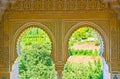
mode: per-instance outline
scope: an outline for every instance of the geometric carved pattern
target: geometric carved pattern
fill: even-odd
[[[66,35],[68,31],[68,29],[69,31],[71,27],[78,23],[77,21],[73,22],[75,21],[66,21],[64,22],[64,26],[65,34],[63,35]]]
[[[108,9],[108,5],[107,3],[103,3],[99,0],[34,0],[36,1],[32,0],[31,1],[29,0],[17,0],[15,4],[11,4],[11,6],[10,10],[17,11],[26,11],[24,10],[29,11],[42,11],[40,12],[45,11],[75,11],[73,12],[78,11],[86,11],[95,10],[100,11]]]
[[[9,48],[7,47],[5,48],[4,49],[4,53],[3,57],[5,58],[1,59],[5,61],[3,63],[5,68],[8,68],[9,66]]]
[[[3,61],[4,63],[3,56],[4,58],[3,46],[3,29],[2,22],[0,22],[0,68],[3,63],[4,65]]]
[[[9,47],[8,48],[9,43],[6,48],[5,46],[4,48],[4,45],[5,41],[9,41],[9,39],[8,35],[4,35],[4,29],[2,21],[0,23],[0,72],[2,72],[7,71],[3,68],[8,68],[9,66],[9,49],[8,51]]]
[[[119,52],[118,57],[119,55],[119,61],[120,59],[120,40],[118,40],[118,54]],[[118,39],[120,39],[120,25],[118,28]]]
[[[115,27],[110,26],[112,27],[110,28],[111,34],[110,33],[111,37],[110,35],[111,41],[111,56],[112,60],[116,60],[118,58],[117,45],[117,30],[119,30]]]
[[[46,26],[51,30],[54,35],[55,35],[55,31],[54,31],[57,25],[56,26],[56,22],[41,22],[42,24]]]
[[[9,35],[8,35],[4,33],[4,38],[3,36],[4,40],[3,38],[4,42],[3,53],[4,53],[3,57],[4,63],[3,61],[4,67],[7,67],[8,69],[9,65]]]
[[[7,42],[9,41],[9,36],[8,35],[5,35],[4,26],[3,26],[3,20],[0,22],[0,72],[2,72],[3,69],[5,71],[3,68],[8,68],[9,67],[9,50],[8,49],[10,48],[8,46],[10,45]],[[6,43],[7,43],[7,44]],[[6,44],[6,45],[5,45]]]
[[[3,53],[1,52],[2,50],[3,45],[2,47],[3,44],[3,39],[2,41],[3,35],[3,27],[0,21],[0,52]]]

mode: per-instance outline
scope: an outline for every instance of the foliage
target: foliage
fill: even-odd
[[[100,40],[99,40],[97,36],[96,38],[97,34],[98,36],[99,34],[95,32],[92,28],[88,27],[83,27],[81,28],[80,28],[73,33],[69,41],[69,54],[70,56],[79,55],[95,56],[99,56],[99,51],[97,49],[93,50],[88,50],[84,49],[86,50],[82,49],[84,50],[80,49],[82,50],[77,50],[73,49],[74,44],[75,45],[87,44],[90,45],[88,44],[100,45]]]
[[[63,79],[103,79],[103,73],[102,66],[100,61],[94,61],[94,63],[90,62],[87,64],[83,63],[79,63],[67,62],[64,68],[63,75]]]
[[[28,30],[23,34],[23,35],[20,41],[21,55],[19,59],[19,79],[55,79],[56,73],[54,65],[52,60],[50,56],[51,51],[52,47],[51,46],[51,42],[48,36],[43,30],[36,28],[32,28]],[[97,61],[93,62],[95,63],[90,63],[86,64],[82,63],[75,63],[67,62],[64,69],[63,76],[64,79],[103,79],[102,76],[101,62]],[[93,37],[93,31],[87,27],[82,29],[75,32],[78,34],[73,34],[73,36],[71,38],[72,41],[70,41],[71,46],[72,46],[76,43],[81,42],[81,40],[85,40],[90,37]],[[97,50],[76,50],[72,49],[74,50],[70,50],[69,54],[72,56],[75,55],[89,55],[89,56],[93,55],[97,56],[98,55]]]
[[[100,44],[100,42],[97,37],[96,37],[98,33],[91,28],[89,27],[84,27],[80,28],[73,33],[70,39],[69,43],[69,47],[70,47],[76,44],[80,44],[83,43],[81,44],[91,41],[92,43],[92,41],[96,44]],[[88,40],[88,38],[96,38],[96,40]]]
[[[82,63],[77,62],[77,63],[69,61],[70,62],[67,62],[64,68],[63,75],[63,79],[103,79],[103,75],[102,64],[102,62],[97,60],[96,61],[87,63],[86,62]],[[97,36],[97,33],[92,29],[88,27],[84,27],[82,28],[81,28],[74,32],[71,37],[69,41],[69,55],[72,56],[98,56],[99,58],[99,51],[97,49],[93,50],[88,50],[84,49],[86,50],[82,49],[78,50],[73,49],[74,44],[75,45],[88,44],[88,45],[91,44],[100,45],[100,41],[99,40],[96,36]]]
[[[95,43],[95,45],[100,45],[100,41],[98,40],[94,41]]]
[[[82,56],[80,55],[89,56],[99,56],[99,54],[97,50],[96,49],[94,50],[78,50],[70,49],[69,51],[69,55],[72,56]]]
[[[88,37],[88,33],[87,35],[88,28],[86,27],[82,28],[81,28],[76,31],[74,31],[76,32],[72,34],[74,35],[72,35],[76,40],[87,39]]]
[[[50,40],[47,34],[45,34],[47,33],[42,30],[37,28],[32,28],[30,29],[24,33],[24,34],[21,39],[21,45],[24,46],[28,45],[29,47],[29,45],[42,44],[51,44]]]
[[[50,40],[48,36],[43,30],[37,28],[33,28],[25,32],[20,41],[21,50],[21,54],[22,54],[19,59],[19,79],[55,79],[56,72],[54,66],[54,65],[50,56],[51,50],[51,44]]]

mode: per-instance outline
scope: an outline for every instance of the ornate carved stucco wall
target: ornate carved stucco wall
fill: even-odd
[[[80,27],[85,24],[85,25],[89,25],[98,31],[102,36],[104,38],[105,46],[104,56],[110,69],[111,73],[115,71],[116,72],[120,72],[120,67],[119,69],[120,63],[120,20],[118,20],[118,17],[114,10],[110,9],[109,5],[108,3],[104,3],[99,0],[92,0],[92,3],[88,0],[81,0],[77,2],[77,0],[66,0],[68,1],[62,0],[54,0],[56,1],[48,0],[47,1],[41,0],[36,0],[36,2],[31,2],[28,0],[19,0],[14,4],[10,4],[8,9],[5,12],[0,23],[0,28],[1,26],[0,33],[0,78],[4,77],[5,76],[9,79],[10,73],[12,66],[12,65],[17,57],[16,48],[16,42],[22,32],[31,25],[36,25],[41,28],[45,30],[49,35],[53,43],[53,50],[51,56],[53,58],[56,68],[56,70],[60,73],[63,68],[67,58],[68,58],[67,47],[67,43],[68,39],[65,37],[69,37],[69,35],[79,27]],[[93,25],[97,25],[99,28],[95,26]],[[75,30],[70,30],[73,28]],[[75,25],[80,24],[77,26]]]

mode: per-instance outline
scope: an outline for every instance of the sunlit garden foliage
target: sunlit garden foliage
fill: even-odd
[[[50,56],[50,55],[52,48],[50,39],[46,33],[42,30],[34,27],[35,28],[30,28],[24,32],[20,40],[20,45],[21,55],[19,58],[19,79],[56,79],[56,73],[54,65],[52,60]],[[77,62],[79,63],[70,62],[66,62],[63,73],[63,79],[103,79],[103,72],[102,67],[102,63],[99,59],[99,61],[96,61],[87,63],[83,63]],[[95,38],[97,36],[95,31],[93,29],[87,27],[79,29],[78,30],[74,32],[70,39],[69,44],[69,52],[68,52],[70,56],[92,56],[99,57],[99,51],[95,49],[96,50],[78,50],[72,49],[72,45],[73,47],[76,43],[77,44],[94,43],[96,45],[100,45],[100,41],[98,39],[90,41],[87,39],[91,38]]]
[[[97,39],[98,35],[100,35],[93,29],[86,26],[87,27],[83,27],[75,31],[72,35],[69,42],[69,47],[74,46],[72,45],[78,44],[91,43],[95,43],[97,45],[101,44],[99,43],[101,42]],[[95,40],[87,40],[90,38],[97,38]]]
[[[99,34],[91,28],[87,27],[83,27],[81,28],[80,28],[73,33],[69,41],[69,48],[68,46],[69,52],[69,56],[83,56],[87,58],[88,57],[93,57],[100,58],[99,55],[99,50],[95,49],[94,50],[92,49],[79,49],[81,50],[77,49],[77,50],[72,48],[74,47],[72,46],[76,45],[89,44],[87,45],[91,44],[95,44],[93,45],[98,46],[100,45],[100,42],[98,38],[97,37]],[[96,60],[93,62],[83,62],[85,63],[77,62],[67,61],[67,63],[65,65],[63,73],[63,79],[103,79],[103,69],[101,60]],[[90,40],[91,39],[93,40]]]
[[[90,62],[86,64],[84,63],[72,63],[74,62],[70,63],[72,62],[67,62],[64,68],[64,70],[63,75],[64,73],[63,79],[103,79],[103,75],[102,66],[100,61],[95,61],[91,63],[92,62]]]
[[[94,50],[76,50],[73,49],[69,50],[69,55],[72,56],[99,56],[99,54],[97,50],[96,49]]]
[[[36,28],[30,28],[29,30],[24,33],[20,41],[21,51],[21,55],[19,59],[19,79],[55,79],[56,73],[54,66],[54,65],[50,56],[51,50],[51,42],[48,36],[43,30]]]

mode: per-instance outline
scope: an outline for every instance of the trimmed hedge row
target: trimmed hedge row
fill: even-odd
[[[75,63],[67,62],[64,68],[63,75],[63,79],[103,79],[103,73],[101,61],[96,61],[93,63],[89,62],[88,64],[80,63]]]
[[[72,56],[84,55],[87,56],[99,56],[99,54],[97,50],[96,49],[94,50],[76,50],[73,49],[69,50],[69,55]]]

